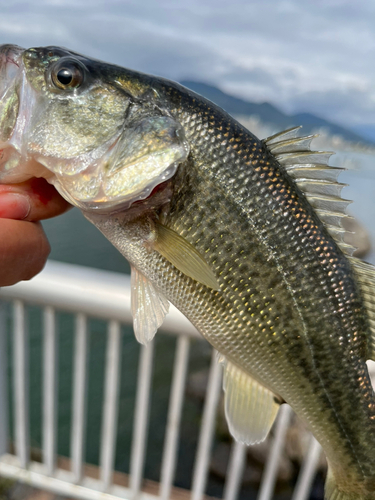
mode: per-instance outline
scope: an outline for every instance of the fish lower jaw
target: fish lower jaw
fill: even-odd
[[[54,174],[36,160],[32,158],[27,159],[23,158],[20,154],[11,147],[4,147],[2,150],[0,145],[0,182],[4,184],[12,184],[24,182],[33,177],[42,177],[52,184],[52,179],[54,178]]]
[[[86,186],[94,179],[86,171],[73,177],[56,175],[52,182],[61,195],[70,203],[83,211],[101,214],[110,214],[127,211],[134,208],[134,211],[141,212],[151,207],[155,208],[170,202],[171,194],[170,184],[178,165],[174,165],[155,178],[150,180],[146,185],[136,186],[133,191],[126,185],[122,188],[120,184],[112,194],[108,187],[107,180],[102,172],[96,172],[97,180],[92,195]],[[86,177],[88,181],[86,185],[84,179]]]
[[[72,191],[65,187],[64,183],[55,177],[52,182],[60,194],[70,203],[76,207],[86,212],[91,212],[101,214],[110,214],[124,211],[130,208],[132,204],[149,196],[151,190],[145,190],[135,196],[129,197],[120,196],[109,199],[104,193],[103,194],[101,188],[95,197],[91,199],[81,199],[75,195]]]

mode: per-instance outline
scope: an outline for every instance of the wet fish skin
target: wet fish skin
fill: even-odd
[[[212,103],[175,83],[95,61],[62,49],[51,47],[20,52],[25,68],[22,77],[39,110],[21,138],[18,152],[42,163],[48,177],[71,202],[75,203],[121,252],[145,279],[144,284],[176,305],[195,325],[202,334],[225,358],[227,401],[233,391],[248,405],[251,422],[257,424],[257,413],[240,390],[248,387],[259,406],[258,420],[272,420],[277,409],[261,402],[272,396],[271,405],[287,401],[313,432],[325,450],[330,468],[326,495],[329,500],[369,500],[375,498],[375,412],[374,397],[365,361],[373,356],[369,316],[353,265],[343,253],[298,186],[264,141],[260,141],[225,112]],[[95,174],[99,180],[112,168],[111,155],[123,134],[136,123],[155,123],[159,126],[140,128],[151,145],[169,136],[166,161],[179,164],[169,177],[157,172],[153,191],[116,211],[117,202],[85,187]],[[210,286],[187,274],[165,257],[159,229],[161,224],[186,241],[187,260],[191,255],[190,247],[197,250],[214,274],[219,286]],[[84,65],[85,85],[65,93],[51,86],[50,71],[62,56]],[[252,430],[230,413],[233,407],[228,403],[231,431],[250,442]],[[149,154],[153,162],[161,149],[150,149]],[[99,154],[105,155],[105,162],[101,163]],[[98,181],[94,189],[104,189]],[[90,115],[80,112],[88,107]],[[89,161],[98,163],[94,170]],[[114,102],[115,113],[109,112]],[[92,150],[99,151],[94,159]]]
[[[93,221],[144,275],[150,278],[161,292],[185,314],[216,349],[290,404],[309,427],[323,446],[337,478],[353,492],[373,492],[375,467],[373,449],[374,442],[373,421],[375,414],[373,394],[366,367],[369,334],[366,315],[349,262],[332,239],[302,194],[285,174],[264,145],[212,104],[201,101],[188,92],[171,85],[167,92],[170,97],[172,113],[182,124],[192,148],[192,157],[173,179],[173,192],[167,214],[163,216],[163,223],[185,238],[198,249],[219,277],[221,291],[213,291],[187,278],[175,269],[156,252],[143,251],[141,238],[135,232],[134,222],[126,226],[122,220],[102,223],[90,216]],[[117,234],[111,233],[115,227],[123,229]],[[364,487],[361,477],[364,473],[367,479]],[[146,217],[160,217],[157,213]]]

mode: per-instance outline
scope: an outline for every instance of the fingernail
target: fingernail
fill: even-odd
[[[28,197],[20,194],[7,192],[9,193],[0,193],[0,218],[18,219],[19,220],[25,219],[28,215],[31,208],[30,201]]]

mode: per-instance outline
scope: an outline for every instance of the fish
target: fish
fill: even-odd
[[[298,126],[260,140],[218,106],[177,83],[89,58],[66,49],[52,46],[26,49],[13,45],[0,46],[0,183],[19,183],[33,177],[43,177],[86,216],[129,261],[131,268],[132,310],[135,335],[143,345],[152,341],[172,302],[218,352],[222,363],[225,412],[231,434],[241,443],[252,444],[266,439],[282,403],[288,403],[323,447],[329,464],[324,495],[327,500],[375,500],[375,401],[366,361],[374,358],[375,315],[375,267],[352,257],[353,247],[344,242],[341,223],[346,217],[347,200],[341,199],[340,169],[328,165],[330,152],[310,150],[313,136],[301,137]]]

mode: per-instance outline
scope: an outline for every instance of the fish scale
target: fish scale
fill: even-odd
[[[251,360],[252,359],[247,356],[248,352],[246,352],[251,347],[248,343],[249,336],[248,332],[241,343],[235,342],[238,346],[237,353],[229,352],[228,356],[229,355],[233,356],[235,360],[238,355],[250,359],[249,363],[251,372],[253,368]],[[208,328],[206,333],[208,340],[212,342],[219,351],[224,351],[228,352],[228,346],[233,346],[233,338],[228,338],[224,342],[224,346],[218,345],[210,336],[214,336],[212,324],[208,324]],[[192,311],[182,307],[182,302],[184,302],[187,297],[180,297],[180,301],[175,301],[175,304],[182,309],[185,309],[186,315],[194,320],[195,313]],[[226,332],[229,337],[231,332],[231,320],[228,321],[228,313],[230,314],[231,310],[225,307],[223,312],[224,316],[224,320],[226,320],[225,328],[229,329]],[[289,324],[287,324],[285,329],[281,333],[281,340],[288,340],[288,333],[292,333],[291,342],[295,341],[295,337],[293,336],[293,332],[290,332],[290,328],[288,331]],[[298,359],[302,367],[306,360],[299,358],[301,357],[296,358],[292,352],[292,357],[291,361]],[[186,215],[189,211],[185,205],[181,208]],[[201,331],[205,334],[204,327],[198,323],[198,327],[200,331]],[[310,372],[307,373],[309,382],[311,383],[311,376]],[[224,293],[230,300],[231,296],[230,293],[227,294],[225,289]],[[195,315],[200,317],[203,311],[198,311]],[[250,316],[254,312],[251,309],[247,311]],[[276,366],[276,372],[280,373],[279,366]],[[341,383],[340,384],[340,392],[344,391],[343,390]],[[176,288],[180,289],[180,284],[176,284]],[[243,365],[242,361],[243,360],[239,359],[239,364]],[[206,239],[211,240],[210,235],[208,235]],[[316,320],[316,310],[313,315]],[[318,414],[317,416],[320,421],[321,415]],[[167,292],[167,296],[171,297],[172,295]],[[254,357],[257,358],[257,353],[254,353]],[[277,310],[281,310],[281,307],[277,307]],[[246,327],[246,333],[250,330]],[[205,204],[206,207],[210,205],[209,203]],[[176,219],[179,220],[177,213],[176,215]],[[333,361],[331,356],[330,362],[334,362]],[[198,184],[202,187],[202,182]],[[255,326],[259,329],[259,324]],[[206,312],[206,314],[210,314],[210,312]],[[205,215],[202,213],[202,218]],[[234,333],[236,336],[237,330]],[[245,355],[244,352],[245,348],[247,348],[245,352]],[[350,418],[353,418],[352,413]],[[317,322],[315,319],[315,326]],[[185,214],[185,216],[185,220],[187,218]],[[267,367],[268,371],[270,369]]]
[[[281,204],[287,205],[294,205],[297,213],[302,214],[298,219],[294,217],[295,225],[290,223],[289,213],[282,226],[282,238],[291,243],[284,255],[277,254],[278,261],[285,269],[284,273],[288,275],[288,282],[301,279],[302,286],[296,288],[293,295],[303,302],[300,307],[303,311],[303,318],[308,330],[313,331],[320,329],[319,339],[323,338],[327,341],[326,345],[313,339],[309,341],[317,344],[314,355],[318,364],[329,364],[328,371],[332,371],[331,363],[335,362],[334,356],[327,356],[329,349],[330,332],[333,321],[343,332],[347,331],[347,343],[351,344],[351,349],[363,354],[364,338],[367,329],[361,314],[361,307],[359,298],[355,296],[355,284],[342,254],[330,237],[326,235],[323,227],[319,228],[316,222],[310,214],[303,197],[300,193],[296,193],[295,187],[286,182],[285,177],[281,183],[281,174],[271,170],[270,162],[262,159],[251,165],[240,162],[243,168],[251,171],[241,176],[241,180],[244,186],[239,192],[241,197],[244,189],[250,191],[245,206],[250,217],[255,212],[259,218],[260,213],[266,213],[263,220],[257,224],[260,228],[260,240],[265,227],[267,233],[266,238],[270,239],[274,249],[281,241],[274,242],[269,238],[268,231],[277,231],[280,226],[279,221],[268,224],[270,220],[269,209],[270,204],[272,221],[281,213],[275,208],[275,200]],[[334,298],[336,303],[331,305],[336,309],[345,304],[347,309],[339,315],[326,307],[326,314],[322,315],[321,309],[317,311],[314,297],[311,301],[312,284],[316,286],[319,282],[319,291],[322,296],[318,299],[319,303],[333,302]],[[330,269],[329,283],[327,283],[327,274],[316,262],[316,253],[308,252],[305,243],[308,238],[319,248],[325,249],[325,253],[318,255],[321,261],[329,261]],[[232,157],[231,152],[227,153],[227,161],[218,166],[219,171],[214,174],[219,180],[223,178],[227,181],[236,167],[236,162],[231,162]],[[249,169],[261,172],[260,176],[270,188],[273,198],[262,203],[261,195],[267,192],[257,175]],[[310,363],[306,363],[307,359],[293,356],[293,350],[289,362],[299,360],[300,367],[307,366],[307,378],[311,381],[311,372]],[[295,332],[290,330],[290,326],[286,320],[285,328],[280,335],[286,339],[290,338],[292,344],[296,342]],[[195,187],[195,205],[199,196],[197,190],[201,190],[204,197],[207,191],[203,185],[201,177]],[[238,358],[238,354],[230,352],[226,355],[232,356],[239,365],[243,367],[243,360]],[[208,145],[208,149],[200,152],[200,158],[209,157],[212,145]],[[204,147],[205,141],[200,137],[195,142],[198,148]],[[251,190],[256,190],[255,208],[252,207]],[[215,345],[220,352],[227,350],[228,340],[225,346]],[[300,272],[290,281],[290,274],[295,268]],[[355,421],[352,407],[347,413],[350,420]],[[348,388],[342,385],[340,381],[340,387],[337,391],[338,395]],[[368,383],[364,395],[371,395],[371,389]],[[247,344],[241,343],[239,350],[240,356]],[[236,194],[237,171],[233,184],[233,190]],[[206,200],[202,204],[206,212],[210,204]],[[199,328],[213,344],[210,332],[204,332]],[[181,209],[185,214],[190,212],[182,203]],[[210,162],[209,167],[211,174],[216,165]],[[319,348],[323,350],[324,357],[319,359]],[[209,127],[191,127],[192,130],[206,129]],[[228,221],[224,226],[231,227],[233,235],[233,225]],[[370,463],[368,469],[374,471],[374,463]],[[364,368],[358,375],[359,380],[364,374]],[[188,317],[193,318],[193,313],[189,310]],[[248,352],[242,356],[249,359]],[[230,148],[230,145],[226,144],[222,148]],[[220,133],[217,140],[221,141],[222,137]],[[250,360],[248,369],[252,372]],[[260,153],[253,155],[259,159]],[[311,356],[311,346],[307,353]],[[338,267],[337,271],[333,271],[334,266]],[[269,270],[269,261],[265,265]],[[293,249],[293,242],[298,247]],[[251,316],[251,309],[246,312]],[[357,332],[362,332],[361,339]],[[279,311],[286,308],[278,307]],[[176,220],[180,219],[176,213]],[[228,314],[227,307],[224,314]],[[260,145],[255,150],[259,151]],[[237,241],[235,236],[232,241]],[[225,154],[221,151],[221,157]],[[206,240],[210,240],[209,234]],[[264,280],[268,279],[265,274]],[[288,401],[294,406],[290,399]],[[313,269],[316,275],[312,274]],[[373,439],[370,446],[373,446]],[[275,168],[280,168],[277,164]],[[176,305],[181,308],[181,304]],[[333,382],[333,392],[335,390]],[[189,225],[189,221],[185,222]]]
[[[132,271],[132,309],[136,339],[147,345],[166,315],[168,300],[182,311],[219,353],[224,372],[225,410],[230,430],[235,438],[248,444],[264,440],[283,401],[289,403],[323,446],[329,466],[325,492],[327,500],[375,500],[375,401],[365,361],[375,357],[375,268],[350,257],[353,248],[343,242],[341,223],[348,201],[340,199],[342,185],[336,182],[340,170],[327,165],[330,153],[310,151],[311,137],[298,137],[297,127],[261,141],[211,102],[172,82],[97,61],[55,46],[27,50],[9,45],[0,47],[0,136],[1,148],[8,149],[0,162],[1,182],[21,182],[31,174],[22,164],[31,159],[38,168],[34,175],[44,175],[68,201],[79,208],[130,262]]]

